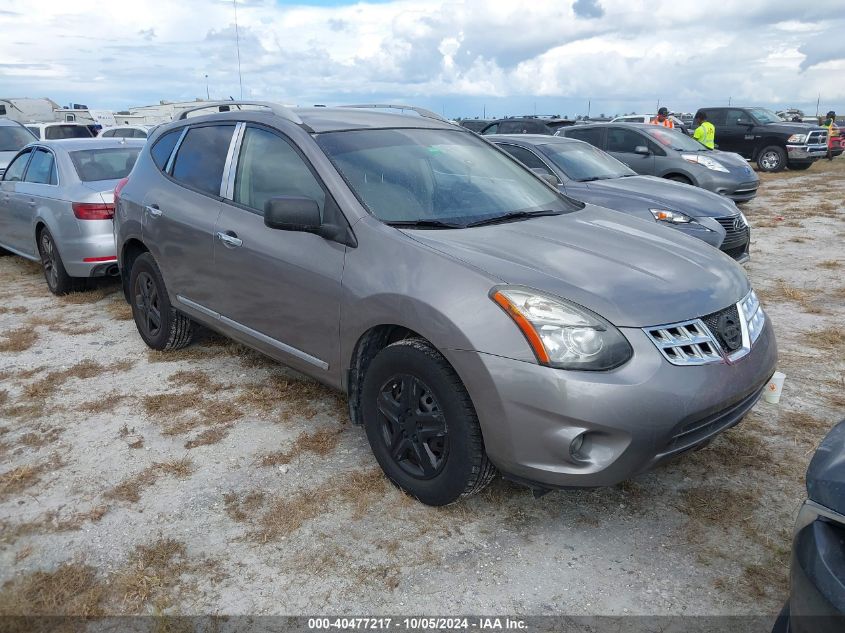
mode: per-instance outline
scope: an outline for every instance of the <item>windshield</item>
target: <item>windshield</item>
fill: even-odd
[[[79,178],[84,182],[121,179],[127,176],[133,167],[139,153],[140,148],[129,148],[97,149],[73,151],[69,153]]]
[[[94,135],[87,126],[81,125],[55,125],[45,127],[45,139],[50,140],[77,138],[89,138]]]
[[[570,178],[577,181],[582,181],[617,178],[636,175],[636,173],[624,164],[602,151],[586,143],[578,142],[570,143],[548,144],[543,147],[544,152],[548,158]]]
[[[370,212],[386,223],[441,223],[463,227],[485,220],[518,213],[571,211],[578,208],[503,153],[468,132],[436,129],[390,129],[386,130],[360,130],[326,133],[317,136],[317,142]]]
[[[757,121],[763,124],[774,123],[781,123],[782,121],[775,113],[770,110],[763,108],[750,108],[748,111]]]
[[[9,151],[17,151],[27,144],[36,140],[32,134],[25,128],[16,125],[14,126],[4,126],[0,127],[0,151],[6,152]]]
[[[679,131],[669,128],[654,126],[649,126],[641,129],[661,145],[679,151],[711,151],[701,143]]]

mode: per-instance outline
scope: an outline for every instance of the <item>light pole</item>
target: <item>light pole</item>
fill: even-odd
[[[211,101],[210,100],[210,96],[208,80],[208,74],[205,74],[206,86],[207,96],[207,100]]]

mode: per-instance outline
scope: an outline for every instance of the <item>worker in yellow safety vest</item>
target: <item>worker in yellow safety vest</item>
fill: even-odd
[[[668,109],[665,107],[660,107],[657,114],[655,118],[651,119],[650,123],[655,125],[659,125],[670,128],[675,128],[674,123],[669,117]]]
[[[696,126],[693,135],[694,139],[698,141],[709,149],[715,149],[715,126],[707,120],[706,112],[700,110],[696,114],[694,120]]]
[[[827,159],[832,161],[834,147],[838,147],[840,143],[840,131],[836,123],[836,115],[834,111],[829,111],[826,116],[826,120],[821,126],[827,128],[828,132],[828,146]]]

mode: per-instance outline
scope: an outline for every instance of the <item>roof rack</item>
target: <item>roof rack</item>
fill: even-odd
[[[437,120],[449,123],[450,121],[444,117],[430,110],[424,108],[413,106],[394,104],[355,104],[353,105],[349,105],[337,106],[346,108],[395,109],[402,111],[407,110],[413,111],[423,117]]]
[[[217,108],[217,112],[228,111],[218,109],[224,106],[234,107],[240,110],[242,106],[256,106],[263,107],[269,110],[274,114],[297,124],[302,124],[302,119],[289,108],[277,103],[261,101],[224,100],[218,101],[204,102],[202,105],[184,110],[180,114],[177,120],[182,120],[187,119],[190,113],[210,108]]]

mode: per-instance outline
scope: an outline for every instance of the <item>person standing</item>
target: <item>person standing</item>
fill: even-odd
[[[710,149],[715,149],[715,126],[707,120],[706,112],[699,110],[696,114],[694,119],[695,127],[693,138],[701,143],[706,147]]]
[[[661,107],[658,111],[657,116],[650,121],[651,124],[665,126],[663,127],[673,128],[675,127],[673,121],[669,117],[669,113],[667,107]]]
[[[828,132],[828,144],[827,159],[832,161],[833,155],[833,148],[841,143],[839,138],[840,132],[838,127],[836,124],[836,115],[834,111],[829,111],[826,116],[826,120],[821,126],[827,128]]]

